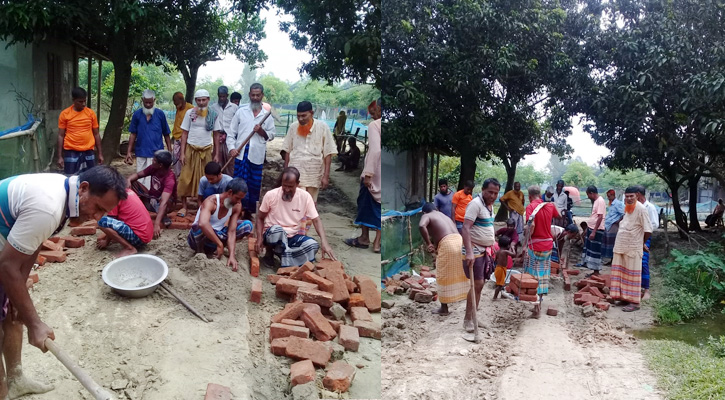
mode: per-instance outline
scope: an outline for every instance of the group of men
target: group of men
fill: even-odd
[[[537,293],[539,297],[532,311],[532,317],[539,318],[543,296],[547,294],[552,261],[560,262],[563,246],[568,238],[570,242],[583,235],[571,219],[571,201],[562,181],[557,182],[556,192],[543,197],[539,186],[528,187],[528,206],[519,182],[515,182],[512,189],[498,199],[509,212],[508,227],[495,232],[493,205],[499,196],[500,184],[494,177],[483,182],[480,194],[473,197],[473,182],[465,182],[462,190],[452,194],[445,180],[439,181],[440,192],[434,197],[434,203],[425,203],[419,229],[428,251],[437,253],[436,260],[438,292],[441,306],[432,312],[442,315],[449,314],[448,305],[467,298],[463,329],[473,332],[473,314],[478,307],[483,286],[496,267],[495,254],[500,250],[495,236],[506,235],[505,250],[517,254],[516,245],[522,235],[524,272],[533,275],[538,281]],[[624,306],[624,311],[636,311],[641,301],[649,296],[649,267],[648,260],[651,231],[659,226],[656,210],[644,197],[644,187],[636,186],[625,189],[624,202],[617,200],[613,189],[608,192],[609,212],[594,186],[587,188],[587,196],[593,202],[592,213],[586,224],[583,262],[579,266],[591,268],[596,275],[601,269],[601,255],[610,257],[612,265],[612,296]],[[474,291],[470,297],[469,270],[472,266],[473,271]],[[500,277],[497,271],[497,285],[501,286]]]

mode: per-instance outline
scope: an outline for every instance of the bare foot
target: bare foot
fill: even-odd
[[[436,314],[442,316],[447,316],[450,314],[446,306],[445,309],[442,305],[441,307],[437,309],[432,311],[433,314]]]
[[[466,332],[470,333],[475,331],[475,329],[472,321],[470,320],[464,320],[464,328]]]
[[[644,301],[650,299],[650,293],[649,289],[645,289],[645,290],[641,299]]]
[[[43,383],[32,380],[21,374],[19,377],[8,381],[8,399],[15,399],[28,394],[39,394],[48,392],[54,389],[53,385]]]
[[[101,236],[103,237],[98,237],[97,242],[97,247],[99,250],[103,250],[104,249],[109,245],[109,241],[107,237],[105,236]]]
[[[136,254],[139,251],[135,248],[124,248],[124,249],[118,252],[115,256],[118,258],[130,255]]]

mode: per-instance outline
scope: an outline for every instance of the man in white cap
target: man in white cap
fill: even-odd
[[[256,212],[256,204],[259,200],[261,189],[263,166],[266,153],[266,143],[274,139],[275,127],[273,118],[267,118],[261,126],[262,119],[272,110],[263,105],[264,88],[259,82],[251,85],[249,93],[250,103],[240,106],[232,120],[227,137],[227,146],[229,150],[229,156],[235,158],[234,165],[234,177],[244,179],[248,186],[248,194],[242,201],[243,208],[247,214]],[[253,136],[241,151],[236,150],[251,135]]]
[[[133,163],[132,155],[135,144],[136,165],[137,172],[142,171],[153,163],[153,156],[156,151],[164,149],[164,141],[168,150],[172,151],[170,136],[171,132],[164,112],[155,107],[155,92],[147,88],[142,95],[142,102],[143,106],[133,113],[129,128],[130,135],[127,153],[124,161],[130,165]],[[139,180],[144,186],[149,187],[150,183],[150,176]]]
[[[209,91],[200,88],[194,95],[196,107],[188,110],[181,125],[182,132],[180,161],[182,168],[177,187],[178,195],[182,197],[183,207],[178,213],[179,216],[186,216],[187,198],[197,195],[199,182],[204,175],[204,168],[207,163],[213,161],[218,161],[213,155],[217,154],[218,136],[222,129],[221,118],[217,118],[216,112],[208,107],[210,98]]]

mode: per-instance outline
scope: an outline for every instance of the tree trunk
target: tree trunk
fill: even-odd
[[[702,231],[698,219],[697,212],[698,190],[698,184],[701,176],[696,176],[688,179],[689,193],[689,215],[690,219],[689,224],[689,231],[699,232]]]
[[[517,165],[518,162],[504,160],[503,164],[506,170],[507,175],[507,179],[504,192],[505,193],[513,189],[514,184]],[[508,220],[508,209],[502,205],[501,205],[495,217],[495,221],[499,222]]]
[[[182,74],[186,87],[185,99],[188,103],[193,104],[194,95],[196,86],[196,83],[198,75],[199,65],[184,65],[183,67],[178,69],[182,72]]]
[[[469,180],[474,181],[475,177],[477,155],[467,152],[463,152],[460,159],[461,163],[460,174],[458,185],[458,190],[462,190],[465,182]]]
[[[687,231],[687,220],[685,215],[681,209],[678,193],[679,185],[675,186],[667,181],[668,186],[671,191],[672,195],[673,210],[675,214],[675,222],[683,231]],[[688,237],[681,231],[677,231],[682,239],[686,239]]]
[[[114,68],[114,84],[113,97],[107,124],[104,130],[102,141],[102,146],[105,164],[109,165],[118,154],[121,136],[125,118],[129,91],[133,60],[126,57],[112,55]]]

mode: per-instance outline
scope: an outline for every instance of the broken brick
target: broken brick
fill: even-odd
[[[280,323],[288,325],[291,325],[305,327],[305,323],[303,321],[287,319],[283,319]]]
[[[272,274],[268,275],[267,274],[267,279],[270,283],[275,284],[281,279],[285,277],[284,276]]]
[[[64,242],[65,247],[70,248],[80,248],[84,246],[85,244],[85,239],[83,238],[71,236],[67,236],[62,238]]]
[[[358,288],[356,284],[353,281],[349,280],[345,280],[345,283],[347,287],[348,292],[351,294],[357,292]]]
[[[62,251],[41,251],[39,254],[47,260],[47,261],[52,262],[63,262],[66,260],[66,256],[64,252]]]
[[[305,271],[301,276],[301,279],[306,282],[312,283],[317,285],[319,289],[323,291],[332,293],[334,289],[333,283],[329,280],[321,277],[314,273],[309,271]]]
[[[290,276],[294,273],[300,268],[296,266],[291,266],[289,267],[282,267],[278,269],[276,273],[277,275]]]
[[[338,343],[343,346],[347,350],[354,351],[358,351],[360,340],[359,330],[356,327],[347,325],[340,325],[339,330]]]
[[[233,398],[230,388],[228,387],[212,383],[209,383],[207,387],[206,393],[204,399],[205,400],[232,400]]]
[[[426,266],[420,266],[420,271],[423,272],[425,271],[426,272],[430,271],[430,267]]]
[[[314,366],[310,360],[303,360],[292,364],[290,367],[290,371],[291,385],[294,386],[305,383],[310,382],[314,382],[316,375]]]
[[[601,310],[606,311],[609,309],[610,305],[611,304],[605,301],[600,301],[602,302],[595,303],[594,305]]]
[[[37,272],[32,272],[29,274],[29,278],[32,279],[33,283],[38,283],[39,281],[39,276]]]
[[[271,345],[271,351],[274,355],[281,356],[285,356],[286,354],[286,349],[289,339],[289,337],[286,337],[282,338],[277,338],[272,340]]]
[[[359,320],[366,321],[373,321],[372,317],[366,307],[350,307],[349,311],[352,322]]]
[[[547,315],[552,316],[557,316],[558,314],[558,310],[556,308],[550,307],[547,310]]]
[[[339,393],[348,391],[355,374],[355,368],[352,366],[342,361],[335,361],[328,370],[323,380],[323,386],[328,390]]]
[[[328,321],[335,331],[339,334],[340,327],[344,325],[345,324],[341,321],[334,320],[330,319],[328,319]]]
[[[362,294],[358,293],[354,293],[349,295],[348,309],[350,307],[365,307],[365,300]]]
[[[353,282],[357,285],[360,290],[360,294],[364,297],[365,305],[370,312],[380,312],[381,308],[381,294],[376,284],[369,278],[365,276],[358,276],[353,277]]]
[[[314,271],[315,267],[312,263],[308,261],[297,269],[294,273],[290,275],[290,279],[301,280],[302,276],[304,272],[309,272]]]
[[[309,338],[309,329],[305,327],[301,327],[293,325],[288,325],[280,323],[272,323],[270,329],[270,341],[282,337],[287,337],[294,336],[304,338]]]
[[[251,292],[250,301],[257,303],[261,303],[262,293],[262,281],[258,279],[252,279],[252,287]]]
[[[316,264],[318,268],[337,270],[338,270],[342,271],[343,269],[342,263],[340,261],[323,258]]]
[[[353,322],[353,326],[358,329],[360,337],[368,337],[377,339],[381,340],[381,328],[380,324],[370,321],[360,320]]]
[[[42,250],[55,251],[62,251],[63,247],[57,243],[53,242],[49,240],[46,240],[42,243],[41,248]]]
[[[305,304],[301,302],[296,302],[285,305],[284,309],[279,312],[272,317],[271,320],[274,323],[278,323],[285,319],[290,319],[294,320],[298,319],[302,312],[305,306]]]
[[[70,232],[72,236],[76,236],[95,235],[96,233],[96,226],[81,226],[73,228],[72,228]]]
[[[318,311],[304,310],[301,316],[302,321],[313,334],[318,341],[328,341],[333,339],[338,335],[327,319]]]
[[[435,296],[431,291],[427,290],[423,290],[416,293],[413,299],[415,301],[421,303],[429,303],[433,301]]]
[[[567,275],[574,276],[576,276],[580,274],[580,271],[575,269],[569,269],[565,270]]]
[[[329,268],[325,270],[325,278],[332,282],[333,286],[332,299],[335,302],[347,302],[350,298],[350,294],[347,287],[343,274],[342,269]]]
[[[594,287],[590,287],[589,290],[592,294],[600,298],[600,299],[604,299],[605,297],[605,296],[598,288]]]
[[[282,278],[277,281],[276,288],[277,295],[281,294],[292,295],[296,294],[299,288],[317,289],[317,285],[312,283],[294,280],[287,278]]]
[[[321,342],[317,342],[312,340],[294,336],[288,338],[285,355],[289,357],[298,360],[302,360],[309,359],[315,366],[322,367],[326,366],[330,359],[332,354],[332,348]]]
[[[43,266],[45,264],[46,260],[47,259],[43,256],[39,254],[36,259],[36,263],[40,266]]]
[[[324,292],[316,289],[301,287],[297,291],[297,298],[302,301],[308,303],[312,303],[317,304],[323,307],[332,307],[333,301],[332,294],[328,292]],[[279,288],[279,281],[277,286]],[[318,285],[314,285],[315,287]]]
[[[433,276],[433,274],[427,271],[422,271],[421,273],[421,277],[424,278],[432,278]]]

